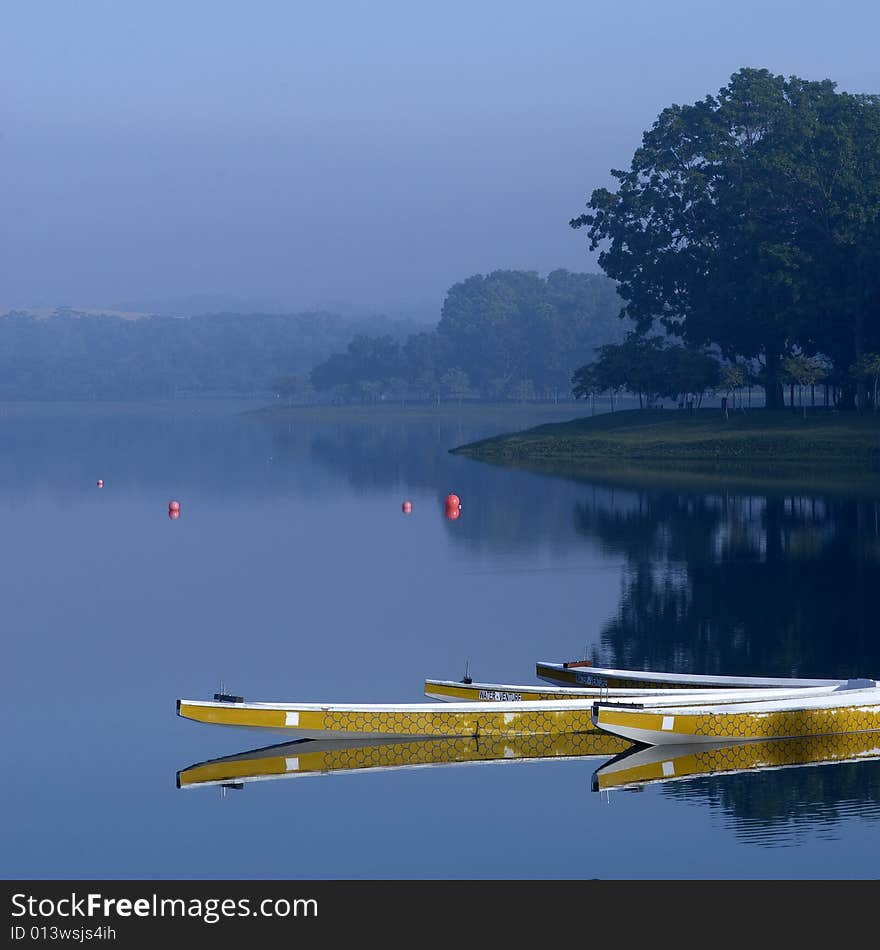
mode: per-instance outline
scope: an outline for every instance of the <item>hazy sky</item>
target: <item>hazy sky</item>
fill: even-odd
[[[121,3],[116,0],[5,0],[0,15],[0,306],[156,307],[197,296],[257,307],[352,306],[437,317],[446,287],[470,274],[504,268],[595,270],[582,233],[568,228],[592,187],[607,183],[609,168],[627,164],[642,132],[669,102],[692,102],[722,85],[744,64],[812,79],[831,78],[848,91],[880,92],[880,4],[875,0],[740,0],[736,2],[561,0],[445,0],[441,3],[263,0]]]

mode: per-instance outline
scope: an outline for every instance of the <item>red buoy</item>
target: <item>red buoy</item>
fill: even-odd
[[[180,509],[173,509],[169,508],[168,515],[170,519],[174,520],[180,517]]]
[[[461,502],[459,497],[455,494],[450,494],[446,496],[446,505],[449,509],[451,507],[456,508],[460,507]]]
[[[461,513],[460,507],[452,505],[454,506],[447,506],[445,512],[447,519],[451,520],[455,520],[459,518]]]
[[[402,503],[402,509],[403,513],[408,514],[412,513],[412,503],[407,500]]]
[[[103,488],[104,484],[103,480],[98,478],[97,483],[97,487],[99,488]]]
[[[180,503],[175,500],[171,500],[168,505],[169,511],[178,511],[179,513],[180,507]]]

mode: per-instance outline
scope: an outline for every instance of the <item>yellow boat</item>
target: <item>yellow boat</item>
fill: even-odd
[[[591,719],[592,701],[588,699],[567,703],[459,703],[373,704],[262,703],[190,700],[182,699],[177,702],[178,716],[199,722],[275,731],[302,738],[358,737],[362,738],[407,737],[502,736],[588,732],[596,732]]]
[[[592,719],[597,728],[644,745],[670,745],[806,737],[880,730],[880,689],[874,680],[853,680],[832,689],[804,689],[775,699],[746,702],[671,704],[667,699],[620,703],[601,701],[594,705]]]
[[[523,685],[426,679],[424,686],[425,695],[434,700],[446,702],[538,702],[585,699],[598,699],[607,695],[609,689],[597,687],[544,687],[532,685]],[[614,696],[644,696],[655,695],[659,691],[655,688],[628,689],[614,688]]]
[[[612,688],[692,689],[697,688],[724,689],[781,688],[806,688],[842,685],[845,681],[838,679],[808,679],[800,678],[683,674],[667,672],[642,671],[597,667],[588,661],[575,661],[556,663],[538,661],[536,665],[536,676],[543,681],[570,686]]]
[[[731,743],[670,746],[633,747],[603,764],[593,773],[592,787],[595,792],[702,776],[880,759],[880,732],[867,732]]]
[[[238,786],[250,782],[319,774],[375,771],[451,765],[570,758],[606,758],[616,755],[630,746],[628,742],[606,734],[588,733],[477,738],[354,740],[301,740],[249,751],[196,764],[177,773],[177,788],[217,785]]]
[[[204,723],[274,731],[300,738],[319,738],[348,737],[375,738],[401,736],[439,737],[462,736],[499,736],[588,732],[597,731],[593,719],[594,695],[563,702],[558,700],[395,704],[266,703],[244,702],[243,698],[216,694],[214,701],[181,699],[176,702],[179,717]],[[704,704],[728,702],[748,697],[756,699],[784,694],[781,690],[721,690],[700,690],[646,691],[639,697],[607,690],[599,694],[609,699],[676,703],[691,702]]]
[[[640,688],[612,687],[550,687],[426,679],[424,687],[425,695],[432,700],[451,702],[547,702],[590,699],[597,701],[605,699],[626,700],[645,700],[663,698],[669,702],[681,703],[686,700],[728,700],[740,698],[744,701],[793,695],[795,689],[797,695],[814,690],[828,691],[838,687],[834,685],[814,687],[741,687],[729,688],[695,687],[688,689],[680,687],[644,687]]]

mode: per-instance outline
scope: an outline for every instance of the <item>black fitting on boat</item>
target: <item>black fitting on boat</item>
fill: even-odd
[[[243,697],[224,693],[214,693],[214,701],[229,703],[243,703],[244,701]]]

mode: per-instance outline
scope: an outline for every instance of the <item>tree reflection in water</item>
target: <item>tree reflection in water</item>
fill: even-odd
[[[610,502],[604,491],[574,506],[577,529],[626,561],[617,615],[604,626],[594,659],[606,665],[712,673],[819,676],[880,676],[880,639],[876,634],[877,591],[880,587],[880,502],[866,497],[834,497],[800,494],[658,491],[624,491]]]

